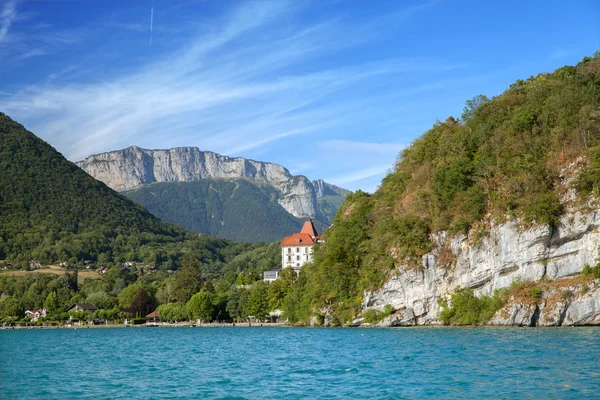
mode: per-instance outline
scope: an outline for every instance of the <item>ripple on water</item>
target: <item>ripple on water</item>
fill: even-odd
[[[155,329],[107,329],[0,331],[0,393],[2,398],[193,398],[197,397],[231,399],[262,398],[397,398],[593,398],[600,390],[600,373],[597,369],[600,358],[600,328],[568,329],[442,329],[420,328],[398,329],[291,329],[287,328]]]

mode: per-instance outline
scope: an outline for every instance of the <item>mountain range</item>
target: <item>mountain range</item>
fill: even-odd
[[[294,176],[286,168],[277,164],[225,156],[209,151],[202,151],[195,147],[183,147],[164,150],[150,150],[132,146],[124,149],[93,155],[76,164],[87,173],[148,209],[155,216],[193,231],[238,241],[257,242],[271,242],[299,230],[304,219],[312,219],[321,231],[329,225],[342,202],[350,192],[320,180],[311,181],[304,176]]]

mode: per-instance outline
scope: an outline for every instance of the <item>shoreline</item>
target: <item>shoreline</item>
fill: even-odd
[[[275,327],[290,328],[294,328],[337,329],[335,328],[351,329],[355,328],[362,329],[401,329],[422,328],[441,329],[454,328],[467,329],[476,328],[507,329],[570,328],[590,328],[595,327],[600,328],[600,325],[575,325],[549,326],[487,325],[417,325],[391,326],[320,326],[302,326],[279,323],[246,323],[225,323],[213,324],[209,323],[201,324],[164,324],[148,325],[144,324],[136,325],[111,324],[101,325],[63,326],[20,326],[0,327],[0,331],[5,330],[29,330],[82,329],[130,328],[252,328],[261,327],[270,328]]]
[[[277,323],[251,323],[243,322],[241,323],[217,323],[213,324],[209,323],[201,324],[145,324],[134,325],[113,324],[66,326],[8,326],[6,327],[0,326],[0,330],[20,330],[71,329],[91,329],[114,328],[213,328],[244,327],[292,327],[294,326]]]

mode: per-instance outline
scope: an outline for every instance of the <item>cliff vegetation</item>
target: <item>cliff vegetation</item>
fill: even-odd
[[[374,195],[358,192],[349,196],[336,215],[332,227],[324,233],[325,243],[315,251],[314,264],[304,269],[290,294],[297,301],[287,303],[286,311],[292,322],[307,323],[311,316],[323,314],[324,310],[333,317],[333,324],[349,323],[359,312],[363,291],[379,288],[398,264],[420,269],[421,257],[432,248],[432,234],[445,230],[450,235],[467,234],[474,240],[486,234],[491,221],[517,220],[523,225],[555,225],[567,207],[584,207],[592,194],[598,194],[600,187],[600,51],[592,57],[587,57],[575,66],[566,66],[551,73],[542,73],[514,83],[504,93],[492,98],[480,95],[468,101],[460,118],[451,117],[438,122],[400,154],[394,170],[384,178]],[[575,165],[578,169],[575,179],[564,175],[564,171]],[[480,307],[490,310],[496,307],[492,298]],[[470,296],[465,292],[458,297],[468,302]],[[568,193],[573,190],[578,194],[574,200]]]

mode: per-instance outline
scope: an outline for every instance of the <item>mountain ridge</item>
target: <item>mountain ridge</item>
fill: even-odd
[[[112,189],[122,192],[138,189],[146,185],[157,183],[190,182],[208,179],[234,179],[243,178],[257,184],[266,184],[275,189],[276,201],[287,212],[296,218],[304,219],[311,218],[325,225],[329,225],[342,202],[350,191],[328,183],[321,179],[311,181],[305,175],[292,175],[287,168],[279,164],[248,159],[241,157],[231,157],[214,152],[201,150],[197,147],[178,147],[170,149],[145,149],[138,146],[130,146],[123,149],[91,155],[85,159],[76,163],[81,168],[93,177],[103,182]]]

